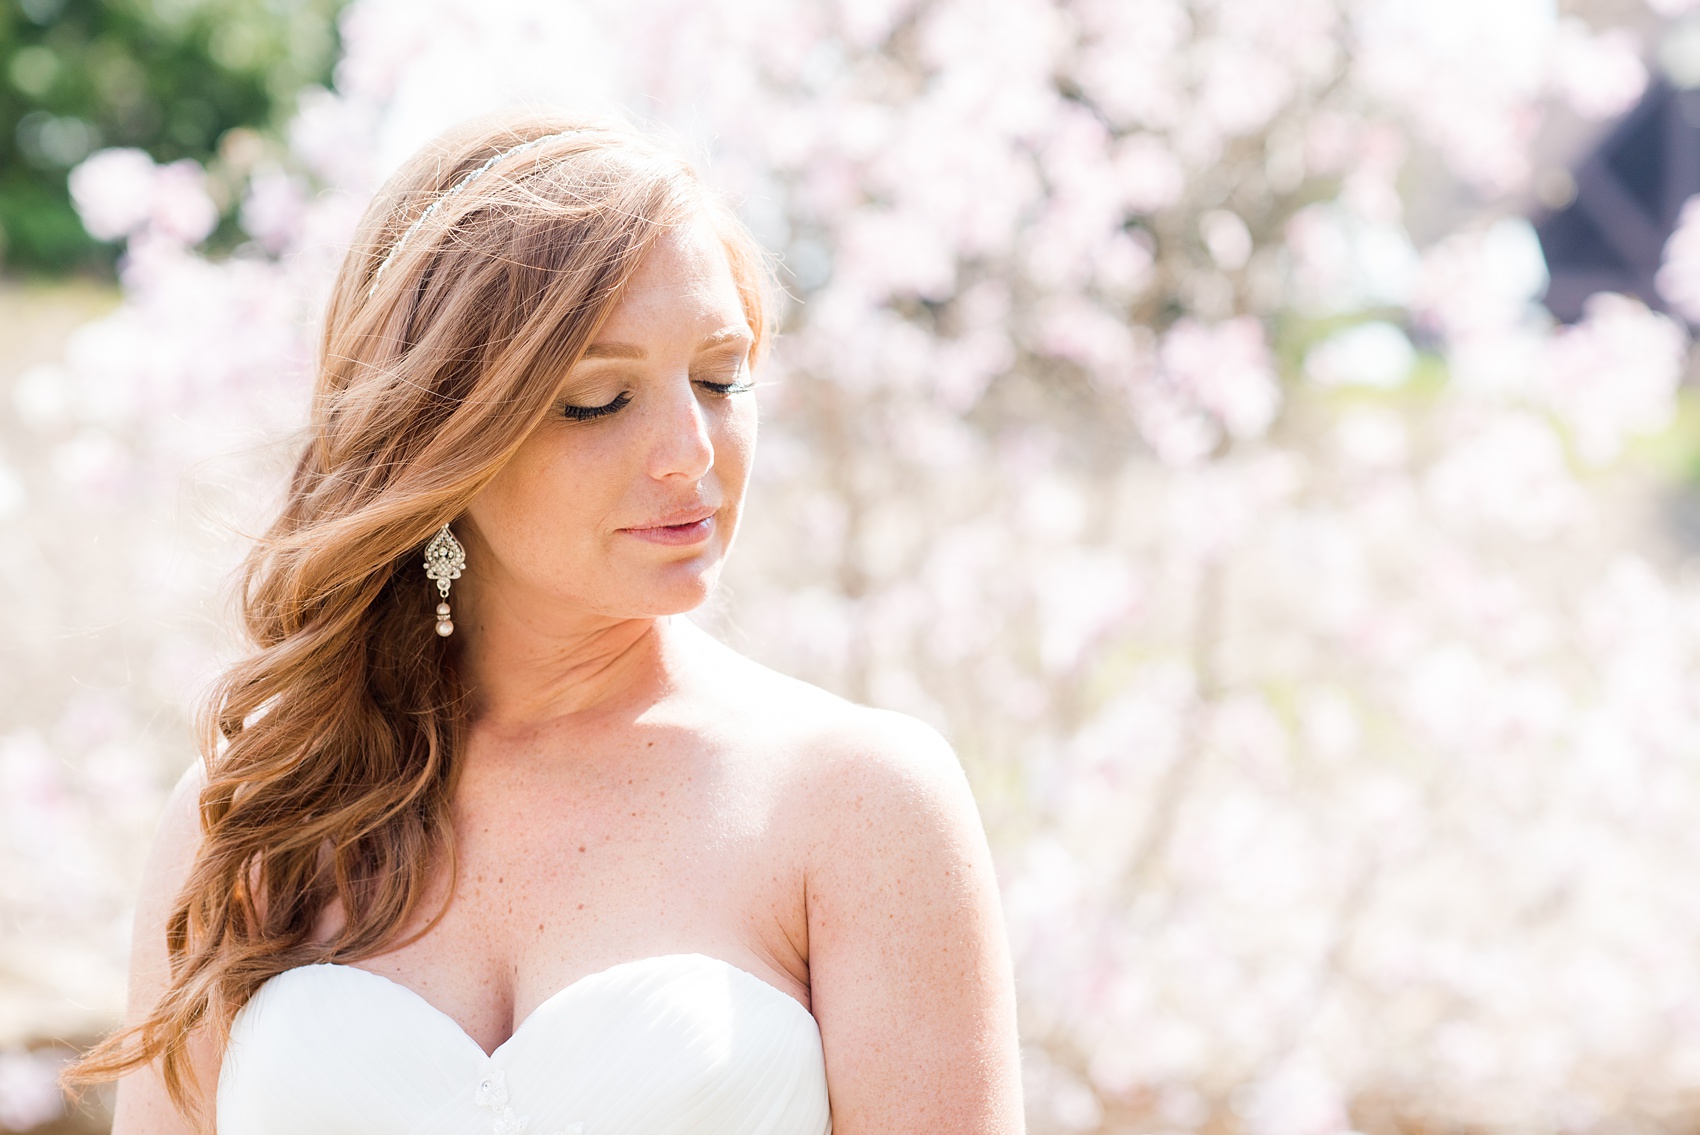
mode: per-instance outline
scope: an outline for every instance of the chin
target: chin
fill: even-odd
[[[659,617],[686,613],[704,604],[715,589],[720,575],[720,565],[718,561],[706,568],[694,565],[693,570],[659,573],[627,607],[640,617]],[[693,565],[676,565],[681,569]]]

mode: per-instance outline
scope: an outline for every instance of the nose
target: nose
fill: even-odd
[[[647,463],[649,475],[658,480],[695,482],[707,474],[714,464],[714,445],[693,386],[687,377],[683,381],[666,384],[666,395],[656,400],[656,413],[650,433]]]

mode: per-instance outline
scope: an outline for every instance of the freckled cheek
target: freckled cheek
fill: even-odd
[[[579,544],[611,538],[611,533],[604,530],[606,522],[617,514],[621,501],[627,498],[633,477],[630,460],[622,460],[626,455],[609,447],[592,445],[577,447],[555,455],[539,470],[533,486],[534,510],[540,523],[556,533],[556,539],[565,543]]]
[[[735,505],[743,496],[754,456],[757,436],[757,417],[753,400],[726,415],[714,437],[715,463],[727,504]]]
[[[608,470],[588,454],[562,446],[530,444],[521,449],[475,503],[473,514],[496,549],[504,549],[536,570],[545,565],[556,566],[571,558],[572,550],[598,538],[599,522],[613,511],[607,491]]]

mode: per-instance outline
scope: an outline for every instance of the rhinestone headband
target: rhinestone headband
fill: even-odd
[[[442,204],[462,191],[472,182],[502,160],[524,152],[547,142],[581,132],[581,129],[572,129],[539,137],[497,153],[463,176],[433,202],[412,222],[391,247],[373,275],[367,297],[374,295],[378,284],[385,270],[401,249],[427,221]]]

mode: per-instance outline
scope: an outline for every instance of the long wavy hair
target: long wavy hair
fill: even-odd
[[[439,527],[459,516],[547,413],[562,377],[588,347],[648,248],[669,228],[703,218],[720,232],[758,349],[769,334],[773,308],[768,261],[725,204],[676,156],[644,135],[608,122],[509,116],[463,126],[428,145],[385,184],[360,224],[328,304],[310,420],[281,514],[248,555],[240,575],[241,614],[253,651],[221,676],[203,709],[200,733],[207,780],[198,800],[203,839],[166,926],[169,986],[144,1018],[104,1039],[66,1073],[70,1085],[108,1081],[157,1061],[174,1104],[204,1125],[210,1117],[189,1056],[190,1035],[211,1037],[222,1053],[236,1012],[267,979],[295,966],[362,959],[399,945],[438,871],[447,869],[452,898],[454,850],[449,816],[467,705],[452,642],[434,633],[435,590],[422,571],[422,546]],[[344,914],[341,930],[324,940],[320,918],[334,902]]]

